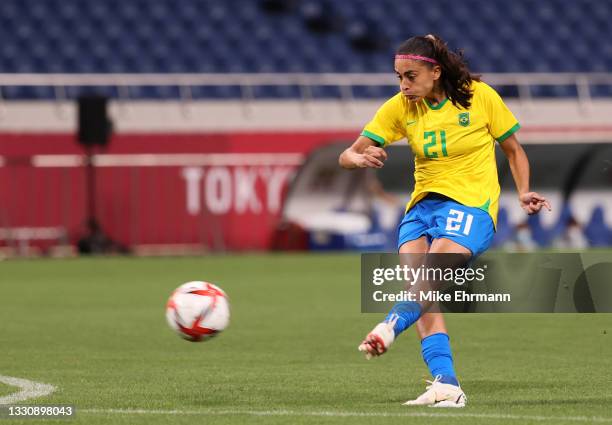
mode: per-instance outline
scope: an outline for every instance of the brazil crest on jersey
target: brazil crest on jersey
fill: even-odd
[[[471,87],[473,94],[470,109],[455,106],[447,99],[434,107],[425,99],[412,103],[400,92],[382,105],[371,122],[366,125],[362,134],[376,142],[382,147],[406,138],[415,156],[415,187],[407,207],[407,211],[430,192],[440,193],[464,205],[483,209],[488,212],[496,225],[500,190],[495,159],[495,140],[501,143],[520,128],[519,123],[494,89],[483,82],[473,81]]]

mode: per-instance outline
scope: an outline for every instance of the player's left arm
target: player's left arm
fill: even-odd
[[[521,206],[529,215],[538,213],[544,205],[550,211],[551,207],[548,201],[542,196],[536,192],[529,191],[529,182],[530,172],[528,159],[526,154],[519,142],[514,133],[499,144],[502,150],[508,159],[511,170],[519,195],[519,202]]]

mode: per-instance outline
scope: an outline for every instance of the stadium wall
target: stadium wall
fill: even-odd
[[[294,172],[309,151],[332,140],[346,140],[350,135],[342,132],[280,133],[255,133],[165,134],[117,134],[108,149],[99,151],[95,157],[96,170],[97,214],[103,228],[113,239],[130,246],[195,245],[217,250],[232,249],[266,249],[281,208],[283,195]],[[5,231],[0,236],[6,243],[12,234],[22,236],[12,238],[46,249],[61,239],[74,244],[85,231],[86,207],[86,184],[83,151],[69,134],[6,134],[0,134],[0,228]]]
[[[105,231],[114,239],[126,245],[141,247],[198,246],[217,250],[267,249],[278,220],[284,194],[295,171],[314,148],[337,141],[351,142],[379,106],[381,101],[357,101],[350,103],[324,101],[221,102],[115,102],[110,106],[116,132],[107,150],[97,152],[97,214]],[[8,102],[0,108],[0,244],[45,250],[59,243],[75,243],[84,231],[86,200],[83,150],[75,142],[76,105],[69,102]],[[570,101],[543,101],[523,103],[510,101],[510,106],[524,126],[519,136],[524,143],[609,142],[612,138],[612,128],[607,119],[612,113],[612,101],[583,105]]]
[[[259,101],[199,101],[195,102],[161,101],[157,102],[141,101],[116,101],[111,103],[110,112],[117,133],[186,133],[283,132],[351,132],[355,135],[371,118],[383,100],[325,101]],[[612,125],[609,119],[612,114],[612,100],[594,100],[580,103],[575,99],[522,100],[510,99],[506,102],[522,124],[521,141],[538,143],[612,140]],[[76,126],[76,102],[39,102],[12,101],[0,104],[0,133],[59,133],[72,134]]]

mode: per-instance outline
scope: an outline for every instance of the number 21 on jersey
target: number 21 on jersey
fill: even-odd
[[[424,156],[428,158],[438,158],[438,151],[440,151],[442,156],[448,157],[446,146],[446,135],[445,130],[439,130],[439,137],[441,148],[438,148],[437,144],[438,142],[437,131],[428,131],[424,132],[424,137],[426,142],[423,144]]]

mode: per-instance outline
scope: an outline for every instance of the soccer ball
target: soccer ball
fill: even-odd
[[[191,281],[179,286],[171,295],[166,305],[166,318],[169,325],[179,336],[192,342],[204,341],[218,334],[228,326],[230,316],[228,298],[224,291],[216,285],[201,281]]]

